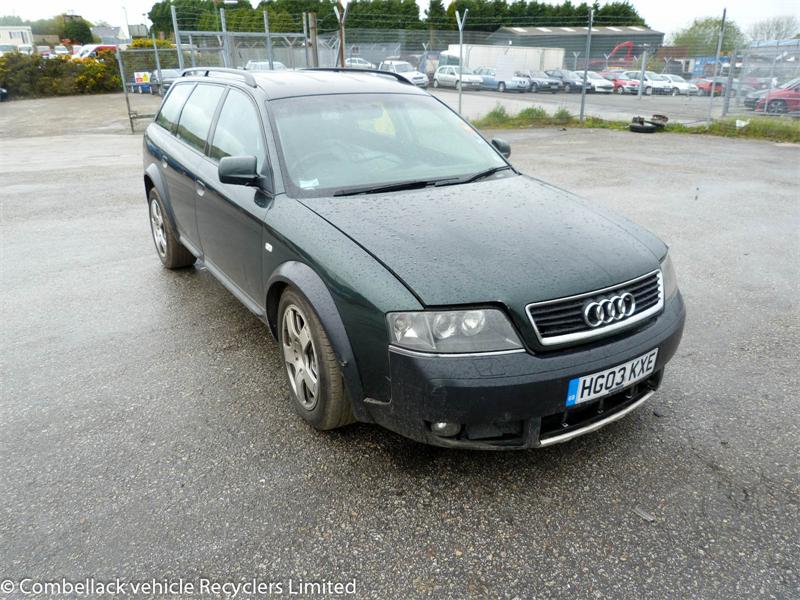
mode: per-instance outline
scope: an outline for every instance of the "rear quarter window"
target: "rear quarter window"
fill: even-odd
[[[171,90],[164,102],[156,119],[156,123],[171,132],[175,131],[184,104],[192,91],[194,84],[184,84],[182,85],[173,85]]]

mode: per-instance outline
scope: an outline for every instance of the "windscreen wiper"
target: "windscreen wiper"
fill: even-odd
[[[431,186],[450,179],[440,179],[414,180],[392,184],[386,184],[375,186],[364,186],[342,189],[335,192],[332,196],[348,196],[364,194],[373,194],[389,192],[416,189],[420,189]]]
[[[469,183],[486,178],[499,172],[512,169],[509,165],[504,165],[502,166],[494,167],[483,171],[454,180],[447,180],[435,185],[451,185]]]

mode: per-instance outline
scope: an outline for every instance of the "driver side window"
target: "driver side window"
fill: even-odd
[[[210,157],[216,160],[229,156],[257,156],[257,168],[260,172],[266,160],[266,153],[259,116],[254,104],[243,92],[232,88],[227,95],[220,113],[210,148]]]

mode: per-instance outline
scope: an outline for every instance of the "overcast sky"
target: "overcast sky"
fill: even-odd
[[[651,27],[668,34],[688,24],[696,17],[721,15],[723,8],[727,6],[729,17],[745,29],[754,22],[769,17],[789,14],[800,18],[800,0],[631,0],[633,4]],[[26,19],[46,18],[69,11],[79,14],[91,21],[105,21],[112,25],[124,25],[123,6],[127,8],[129,24],[143,23],[142,13],[148,12],[155,0],[124,0],[120,2],[105,0],[1,0],[0,5],[0,14],[14,14]],[[419,4],[427,6],[427,0],[417,0]]]

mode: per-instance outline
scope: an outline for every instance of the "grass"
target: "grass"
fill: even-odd
[[[627,130],[629,123],[624,121],[609,120],[586,116],[584,123],[563,106],[551,115],[542,107],[529,107],[513,115],[508,113],[504,106],[498,104],[494,109],[482,117],[472,121],[475,126],[484,129],[554,127],[598,128],[602,129]],[[739,120],[748,123],[741,127],[737,127],[737,120],[733,118],[716,120],[708,127],[703,125],[693,126],[678,124],[668,124],[664,131],[672,133],[713,135],[737,138],[758,139],[785,142],[800,143],[800,120],[776,117],[753,117]]]

